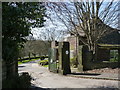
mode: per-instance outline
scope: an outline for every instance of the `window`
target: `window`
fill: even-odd
[[[117,62],[118,60],[118,50],[110,50],[110,61],[113,62]]]

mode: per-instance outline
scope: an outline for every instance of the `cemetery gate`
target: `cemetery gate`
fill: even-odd
[[[60,73],[64,75],[67,74],[71,73],[70,66],[70,55],[69,42],[58,42],[60,43],[56,42],[53,42],[51,47],[52,47],[49,51],[49,70],[52,72]]]

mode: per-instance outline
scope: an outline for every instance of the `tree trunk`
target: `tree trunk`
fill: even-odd
[[[30,55],[30,51],[29,53],[28,57],[29,55],[29,60],[31,60]]]

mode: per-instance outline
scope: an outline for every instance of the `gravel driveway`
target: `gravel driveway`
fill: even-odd
[[[80,78],[65,76],[58,74],[53,73],[48,71],[49,70],[45,67],[43,67],[39,66],[36,62],[30,62],[28,63],[20,64],[18,68],[20,74],[22,72],[27,72],[31,75],[33,79],[31,83],[36,87],[45,88],[117,88],[119,87],[118,82],[118,81],[109,80],[105,80],[89,79]]]

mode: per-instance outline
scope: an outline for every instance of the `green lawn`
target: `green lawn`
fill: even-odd
[[[110,62],[118,62],[118,57],[117,59],[113,58],[112,59],[111,57]]]
[[[36,59],[26,60],[21,61],[23,62],[19,61],[18,60],[18,64],[26,63],[32,61],[38,60],[39,58]]]
[[[48,65],[43,65],[43,67],[48,67]]]
[[[48,59],[44,59],[46,60],[42,60],[38,62],[38,64],[44,67],[48,67]]]

